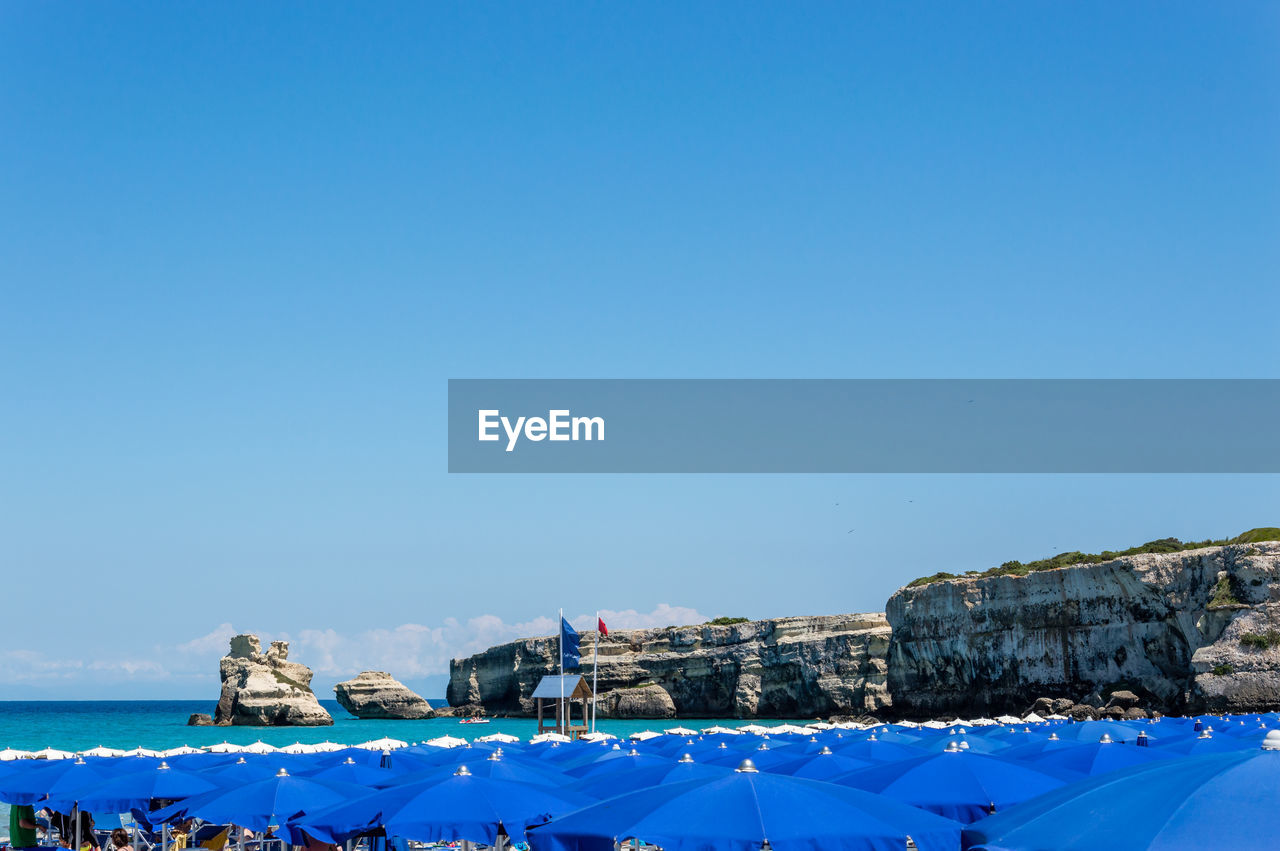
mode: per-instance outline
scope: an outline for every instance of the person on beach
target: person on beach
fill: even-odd
[[[123,827],[119,827],[112,830],[110,836],[112,847],[115,851],[134,851],[129,840],[129,834]]]
[[[15,851],[22,849],[36,848],[38,844],[37,830],[39,826],[36,819],[33,807],[29,805],[11,805],[10,810],[10,822],[9,831],[11,848]]]

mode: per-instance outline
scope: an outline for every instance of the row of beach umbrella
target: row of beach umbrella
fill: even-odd
[[[882,725],[868,729],[763,728],[765,733],[721,728],[615,740],[523,742],[492,736],[469,743],[415,744],[386,740],[383,747],[293,748],[120,755],[89,751],[71,759],[0,762],[0,801],[54,809],[136,814],[152,826],[191,819],[263,832],[273,827],[289,842],[345,842],[377,833],[425,842],[467,841],[495,847],[527,841],[534,851],[612,851],[616,843],[638,840],[672,851],[691,849],[902,849],[908,838],[922,851],[1108,848],[1280,848],[1280,722],[1274,714],[1232,717],[964,726]]]

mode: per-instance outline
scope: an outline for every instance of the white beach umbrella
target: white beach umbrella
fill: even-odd
[[[166,757],[195,754],[205,752],[201,749],[188,746],[184,744],[183,746],[170,748],[162,752],[161,756]]]
[[[94,757],[120,757],[126,754],[125,750],[106,747],[100,746],[83,751],[79,755]]]
[[[468,745],[467,740],[457,737],[445,735],[433,739],[427,740],[423,743],[430,746],[445,748],[463,747]]]
[[[717,725],[702,729],[702,734],[709,735],[725,734],[732,735],[741,735],[742,731],[732,728]],[[669,730],[666,732],[673,732]]]
[[[49,747],[31,753],[32,758],[53,760],[74,758],[76,754],[66,751],[57,749]]]
[[[1052,720],[1069,720],[1067,716],[1055,713],[1045,716],[1045,721]]]
[[[354,746],[363,749],[380,751],[385,750],[390,750],[407,747],[409,742],[388,738],[383,738],[362,743]]]
[[[320,743],[313,744],[314,752],[321,753],[335,752],[346,749],[348,746],[332,742],[327,740]]]
[[[746,724],[748,725],[743,725],[738,728],[741,732],[759,735],[766,735],[770,732],[770,728],[756,724]]]
[[[0,761],[9,761],[18,759],[31,758],[33,753],[26,751],[18,750],[10,748],[6,748],[0,751]]]
[[[835,728],[836,725],[830,723],[818,721],[809,723],[803,726],[811,730],[823,731]]]
[[[899,721],[891,724],[888,726],[909,729],[917,729],[924,725],[919,723],[910,721]]]
[[[253,754],[267,754],[277,752],[279,749],[260,740],[243,747],[241,752]]]
[[[123,752],[122,756],[128,756],[158,758],[164,756],[164,752],[140,746]]]
[[[629,739],[636,741],[645,741],[651,739],[660,737],[663,734],[650,730],[646,730],[639,732],[630,734]]]
[[[1022,719],[1016,716],[1006,715],[1000,715],[995,719],[998,723],[1006,725],[1015,725],[1023,723]]]
[[[520,741],[519,737],[513,735],[502,733],[494,733],[488,735],[476,738],[475,741],[482,743],[494,742],[499,743],[515,743]]]
[[[1046,719],[1033,712],[1031,712],[1021,720],[1025,723],[1043,723]]]
[[[678,726],[677,727],[669,728],[662,730],[666,734],[684,736],[698,735],[698,731]]]
[[[766,728],[770,733],[783,734],[796,734],[809,735],[812,731],[805,727],[787,723],[771,728]]]
[[[550,732],[536,735],[530,739],[530,743],[535,744],[548,742],[557,743],[566,743],[571,741],[570,737],[554,732]]]
[[[595,742],[600,742],[608,740],[617,739],[617,736],[602,732],[591,732],[581,736],[580,739],[584,741]]]
[[[830,726],[836,729],[861,730],[868,729],[869,725],[864,724],[854,721],[849,721],[845,722],[838,722]]]
[[[213,745],[208,747],[207,751],[211,753],[243,753],[244,747],[240,745],[230,743],[225,741],[222,743]]]
[[[296,743],[279,748],[280,752],[294,755],[301,754],[307,754],[317,752],[314,745],[295,742]]]

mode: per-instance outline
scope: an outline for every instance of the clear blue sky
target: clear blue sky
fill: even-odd
[[[1275,60],[1280,11],[1266,3],[610,4],[13,3],[0,6],[0,553],[5,584],[0,697],[215,697],[217,660],[229,629],[289,637],[323,689],[350,670],[384,666],[435,696],[447,657],[537,628],[562,605],[574,617],[606,608],[622,626],[721,615],[765,616],[879,609],[894,588],[918,575],[1049,555],[1057,549],[1120,547],[1167,535],[1202,539],[1280,522],[1277,477],[451,477],[445,473],[444,399],[448,377],[1275,377],[1280,359],[1280,88]],[[1171,398],[1168,417],[1248,416]]]

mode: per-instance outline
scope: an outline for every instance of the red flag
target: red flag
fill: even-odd
[[[608,636],[609,632],[607,627],[605,623],[602,619],[598,618],[598,629],[599,633],[603,636]]]

